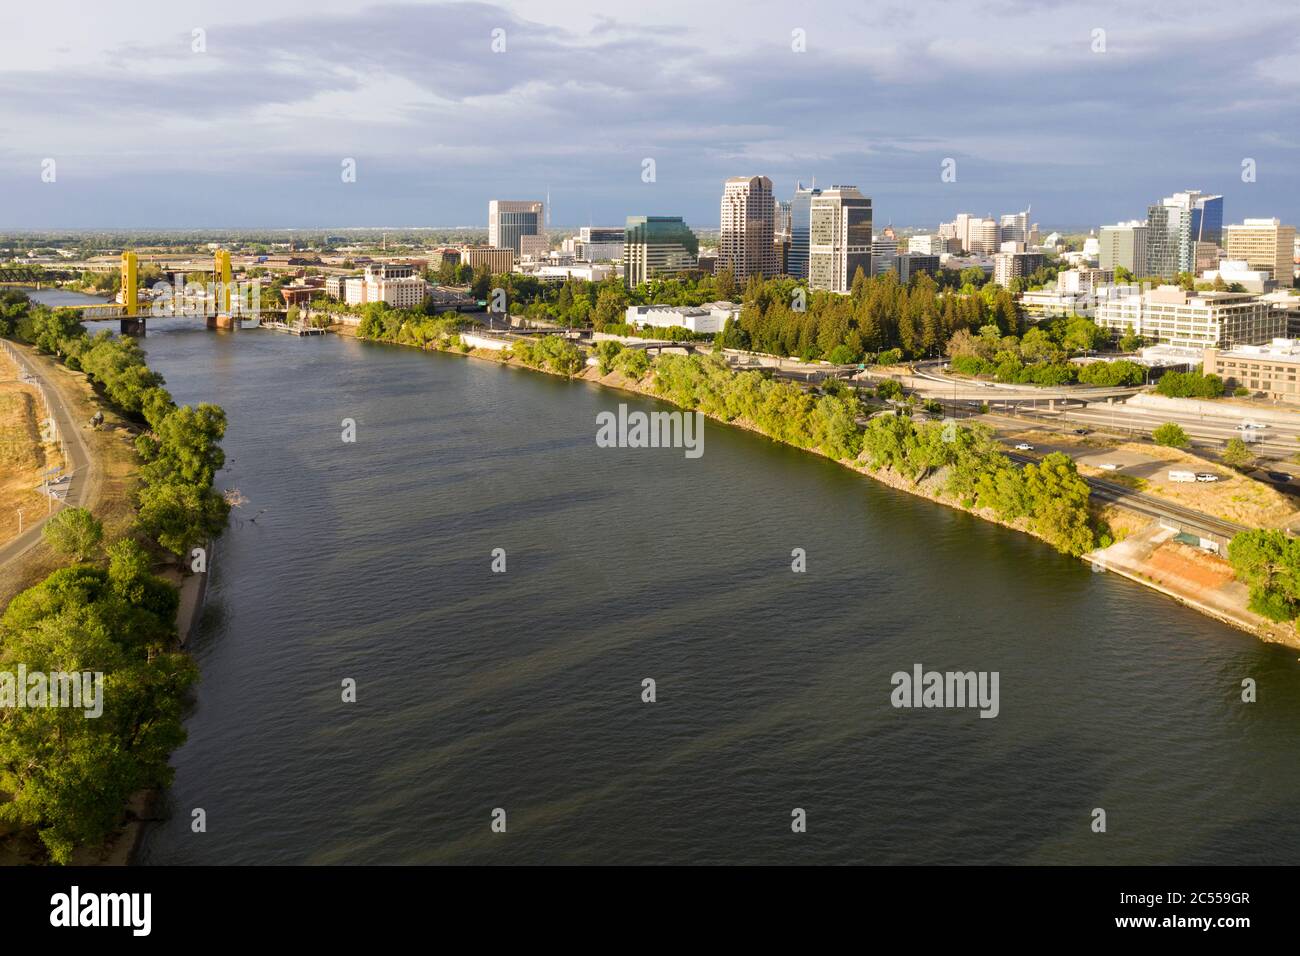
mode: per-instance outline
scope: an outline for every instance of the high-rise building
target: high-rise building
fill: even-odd
[[[1101,269],[1113,272],[1118,268],[1127,269],[1135,278],[1148,275],[1147,249],[1148,245],[1148,227],[1145,221],[1132,220],[1102,227],[1099,239],[1099,264]]]
[[[1150,274],[1172,279],[1179,273],[1196,271],[1198,261],[1208,257],[1208,251],[1197,247],[1198,242],[1218,246],[1222,240],[1223,196],[1207,196],[1196,189],[1173,194],[1148,208],[1148,243],[1147,264]]]
[[[498,248],[510,248],[517,257],[523,252],[522,236],[543,236],[545,232],[544,205],[541,201],[524,201],[492,200],[489,204],[488,229],[490,246]]]
[[[631,289],[653,277],[679,274],[697,268],[699,247],[697,238],[681,217],[629,216],[626,221],[624,247],[625,284]]]
[[[593,262],[622,259],[625,238],[625,227],[581,227],[575,244],[575,254],[581,259]]]
[[[777,236],[789,236],[791,228],[792,203],[788,201],[774,200],[774,231]]]
[[[812,198],[820,194],[820,189],[813,187],[804,187],[800,182],[796,188],[791,204],[791,239],[786,272],[793,277],[806,279],[808,275],[809,253],[809,218]]]
[[[871,261],[872,269],[870,274],[878,276],[896,268],[896,261],[899,255],[899,245],[898,238],[882,233],[874,236],[871,245]]]
[[[940,268],[940,260],[938,255],[909,252],[897,255],[894,261],[894,267],[897,272],[901,283],[906,284],[914,277],[923,271],[933,275],[938,275]]]
[[[872,274],[872,202],[854,186],[834,186],[811,199],[809,237],[809,284],[810,288],[841,292],[849,291],[859,267],[869,278]]]
[[[742,282],[751,276],[773,276],[779,273],[774,242],[775,230],[775,205],[771,181],[767,176],[730,177],[724,185],[720,211],[720,232],[717,269],[729,269],[735,278]]]
[[[1027,210],[1018,213],[1002,215],[1000,221],[1000,242],[1006,242],[1010,241],[1025,243],[1029,242],[1030,234],[1029,210]]]
[[[1282,224],[1279,219],[1246,219],[1242,224],[1228,225],[1225,229],[1227,259],[1245,261],[1251,269],[1267,270],[1281,289],[1291,288],[1294,281],[1294,248],[1296,240],[1296,227]]]
[[[1027,278],[1045,264],[1045,257],[1041,254],[1022,251],[1000,252],[994,255],[994,267],[993,282],[1009,289],[1012,279]]]
[[[976,255],[989,255],[999,250],[1002,240],[1002,231],[999,223],[996,219],[975,217],[967,213],[959,213],[953,222],[944,224],[939,227],[938,233],[941,237],[955,239],[960,245],[961,249]]]

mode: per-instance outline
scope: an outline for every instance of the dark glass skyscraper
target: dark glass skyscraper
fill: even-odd
[[[624,240],[625,283],[630,289],[658,275],[671,275],[695,269],[698,263],[698,239],[681,217],[629,216],[626,221]]]

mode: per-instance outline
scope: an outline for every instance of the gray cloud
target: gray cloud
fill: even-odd
[[[1138,11],[1105,2],[1078,14],[1077,5],[993,0],[983,6],[931,3],[808,11],[808,53],[790,51],[790,24],[731,39],[686,22],[645,27],[605,15],[538,22],[492,4],[378,5],[347,14],[298,15],[208,27],[208,53],[191,54],[189,32],[117,46],[100,62],[61,62],[48,71],[1,71],[0,226],[445,224],[481,222],[491,197],[552,195],[555,223],[618,222],[630,212],[677,213],[701,225],[714,225],[722,178],[761,171],[787,192],[797,178],[858,184],[876,199],[879,218],[902,224],[933,222],[956,211],[1000,212],[1031,203],[1044,223],[1081,225],[1140,215],[1150,199],[1192,185],[1226,193],[1229,216],[1274,215],[1300,219],[1296,96],[1297,15],[1282,2],[1227,19],[1207,5],[1163,3]],[[38,164],[47,155],[60,160],[59,183],[41,188]],[[1237,172],[1245,155],[1259,161],[1259,182],[1242,185]],[[345,155],[358,161],[358,183],[340,184],[337,169]],[[938,164],[948,155],[958,160],[958,183],[941,184]],[[658,182],[641,183],[640,162],[649,155],[658,163]],[[493,28],[505,29],[507,52],[495,55],[488,46]],[[1107,53],[1089,49],[1094,26],[1107,29]]]

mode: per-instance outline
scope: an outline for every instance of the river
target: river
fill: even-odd
[[[599,410],[656,408],[652,400],[488,363],[339,338],[208,332],[189,319],[152,322],[143,346],[179,402],[219,401],[229,412],[228,465],[217,481],[247,498],[219,543],[205,616],[190,647],[203,673],[163,822],[147,832],[140,863],[1295,863],[1300,857],[1300,667],[1295,650],[1266,645],[1113,575],[1094,572],[1033,539],[887,488],[833,464],[739,430],[707,423],[703,457],[688,461],[679,449],[598,449],[594,439]],[[891,674],[924,668],[999,672],[1000,715],[982,720],[973,709],[894,709]],[[1241,703],[1240,682],[1255,679],[1260,702]],[[791,572],[791,549],[806,548],[807,572]],[[1094,807],[1107,811],[1106,833],[1091,832]],[[641,702],[643,678],[656,681],[656,702]],[[506,550],[506,573],[490,571],[495,548]],[[806,810],[807,832],[791,832],[794,809]],[[493,809],[506,810],[507,832],[492,832]],[[357,702],[341,701],[343,680],[356,680]],[[341,440],[343,419],[356,421],[356,442]],[[194,809],[205,810],[206,832],[191,832]]]

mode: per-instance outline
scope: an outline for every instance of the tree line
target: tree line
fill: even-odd
[[[9,797],[0,807],[0,820],[33,830],[53,861],[67,863],[75,846],[100,844],[114,828],[129,797],[140,789],[169,783],[168,754],[186,738],[182,723],[185,694],[198,676],[193,661],[176,649],[177,588],[151,572],[160,549],[188,559],[189,550],[224,529],[229,507],[211,484],[224,459],[219,443],[227,427],[224,412],[216,405],[177,406],[134,341],[104,333],[90,337],[73,314],[7,298],[0,302],[0,330],[61,359],[68,367],[84,371],[109,402],[144,428],[135,441],[141,464],[134,523],[124,534],[101,549],[102,526],[84,509],[66,509],[47,526],[46,539],[73,562],[15,597],[0,619],[0,670],[14,671],[21,663],[30,671],[103,673],[102,716],[88,719],[80,709],[37,706],[0,711],[0,787]]]

